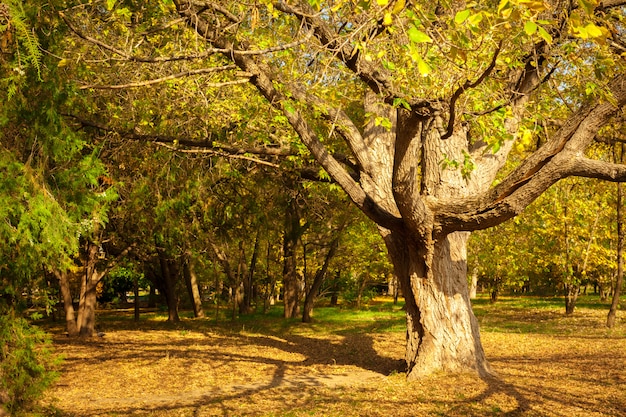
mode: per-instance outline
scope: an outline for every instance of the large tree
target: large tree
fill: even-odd
[[[626,101],[626,77],[623,73],[624,29],[622,24],[624,0],[545,1],[507,0],[482,2],[381,0],[201,1],[174,0],[175,11],[168,1],[161,1],[157,19],[149,16],[147,8],[127,0],[107,17],[117,22],[127,16],[126,28],[141,28],[126,37],[124,45],[114,45],[120,37],[108,37],[106,31],[83,32],[92,26],[85,24],[73,28],[83,38],[114,58],[140,64],[189,63],[187,74],[209,73],[196,62],[226,70],[221,81],[236,83],[246,80],[291,126],[312,157],[376,225],[384,239],[406,301],[408,377],[413,379],[436,370],[490,372],[469,300],[466,271],[466,244],[471,231],[492,227],[514,217],[558,180],[571,176],[595,177],[613,181],[626,180],[626,166],[591,159],[584,153],[604,126],[612,122]],[[180,31],[181,47],[161,48],[165,30]],[[189,41],[189,33],[195,33],[195,41]]]

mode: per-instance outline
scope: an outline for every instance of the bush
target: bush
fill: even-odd
[[[58,359],[53,356],[51,349],[51,341],[48,335],[38,328],[30,325],[26,320],[11,313],[0,316],[0,399],[9,413],[14,416],[22,415],[31,410],[44,391],[57,378],[57,373],[54,369],[58,364]]]

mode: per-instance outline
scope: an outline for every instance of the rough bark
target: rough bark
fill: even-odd
[[[433,244],[433,262],[431,266],[426,265],[422,253],[423,249],[405,235],[392,233],[386,241],[406,301],[407,335],[406,360],[409,380],[441,370],[455,372],[473,370],[482,375],[490,374],[491,370],[481,344],[478,323],[472,311],[468,290],[466,268],[466,245],[469,234],[461,232],[452,234]]]
[[[86,260],[81,283],[81,288],[78,311],[77,326],[80,337],[92,337],[95,331],[95,315],[97,304],[97,284],[104,276],[107,271],[98,271],[97,266],[99,254],[99,245],[93,242],[87,242],[87,249]]]
[[[564,284],[565,298],[565,305],[566,315],[571,315],[574,313],[577,300],[579,294],[580,286],[577,284],[569,283]]]

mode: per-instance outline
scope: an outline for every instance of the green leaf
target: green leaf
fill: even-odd
[[[418,30],[415,26],[411,25],[408,31],[408,35],[412,43],[431,43],[433,42],[431,38],[425,33],[419,30]]]
[[[121,16],[125,17],[129,19],[132,17],[132,12],[127,8],[126,7],[116,10],[116,15],[117,13],[120,17]]]
[[[549,44],[551,44],[553,40],[551,35],[542,27],[540,26],[538,26],[538,32],[539,36],[543,39]]]
[[[403,98],[395,98],[393,101],[393,106],[397,108],[401,106],[410,111],[411,109],[410,104]]]
[[[117,0],[107,0],[106,3],[106,9],[109,11],[113,10],[114,7]]]
[[[471,12],[469,9],[465,9],[456,13],[454,20],[456,24],[462,24],[470,16]]]
[[[479,12],[469,17],[468,22],[470,26],[475,27],[483,20],[484,16],[482,12]]]
[[[532,21],[527,21],[524,26],[524,30],[527,35],[532,35],[537,31],[538,27],[538,25]]]
[[[283,108],[284,108],[286,112],[291,114],[295,112],[295,108],[293,104],[289,101],[284,101],[283,104]]]

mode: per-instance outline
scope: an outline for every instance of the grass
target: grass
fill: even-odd
[[[48,324],[47,328],[54,334],[57,350],[65,356],[61,379],[48,394],[45,403],[56,408],[56,417],[101,416],[327,416],[626,416],[626,320],[621,310],[616,328],[609,330],[604,327],[608,306],[586,297],[572,317],[565,317],[562,300],[539,298],[504,298],[494,304],[483,298],[474,301],[474,308],[481,325],[483,346],[497,376],[482,379],[474,375],[436,375],[407,383],[403,370],[405,324],[403,310],[386,299],[378,299],[363,309],[316,307],[312,324],[282,319],[280,307],[274,307],[268,315],[254,314],[231,321],[223,317],[216,323],[214,314],[209,311],[206,319],[185,319],[180,323],[167,323],[161,312],[144,313],[139,324],[133,321],[131,311],[99,311],[98,322],[106,337],[92,340],[73,340],[65,337],[60,324]]]

